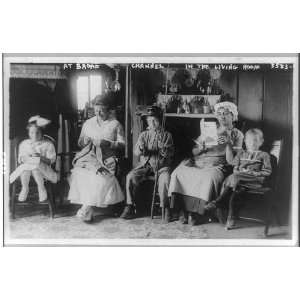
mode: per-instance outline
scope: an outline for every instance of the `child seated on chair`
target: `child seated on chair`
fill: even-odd
[[[31,175],[32,175],[38,187],[39,201],[42,202],[47,199],[47,193],[44,184],[44,179],[48,180],[54,183],[56,183],[58,179],[57,173],[51,168],[51,164],[55,162],[56,158],[56,154],[54,145],[50,140],[43,137],[42,132],[43,128],[50,123],[50,121],[39,116],[34,116],[29,119],[27,127],[29,139],[26,139],[21,142],[19,146],[18,157],[18,163],[20,164],[14,172],[10,176],[10,183],[14,182],[20,175],[22,188],[18,198],[20,202],[26,201],[29,190],[29,183]]]
[[[217,208],[217,215],[220,222],[225,224],[223,207],[228,205],[229,209],[226,225],[226,229],[232,229],[235,225],[234,219],[236,204],[236,200],[240,193],[244,191],[262,188],[267,177],[270,176],[272,171],[270,159],[270,155],[263,151],[259,150],[264,141],[263,134],[261,130],[254,128],[247,131],[245,135],[245,144],[247,150],[243,150],[236,155],[232,162],[234,167],[233,174],[227,177],[224,182],[222,191],[220,196],[206,205],[206,209],[209,210]]]

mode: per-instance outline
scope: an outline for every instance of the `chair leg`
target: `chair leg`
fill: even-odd
[[[58,191],[59,197],[59,205],[62,206],[64,201],[64,183],[63,178],[58,185],[58,187],[59,193]]]
[[[50,182],[48,185],[48,198],[49,214],[50,218],[52,219],[54,218],[55,208],[54,193],[53,186]]]
[[[267,207],[266,211],[267,211],[266,215],[264,231],[264,236],[267,237],[268,235],[269,228],[272,220],[272,208],[271,203],[272,199],[271,194],[267,194],[269,195],[265,195],[266,199]]]
[[[12,186],[11,204],[11,218],[14,219],[15,219],[15,210],[16,202],[15,204],[16,200],[16,183],[14,182]]]
[[[264,236],[267,237],[268,235],[269,227],[269,223],[266,223],[264,229]]]
[[[152,196],[151,209],[151,219],[153,219],[154,215],[154,210],[156,195],[157,183],[157,179],[154,184],[153,192]]]

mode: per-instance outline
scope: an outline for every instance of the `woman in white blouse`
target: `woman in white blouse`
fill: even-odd
[[[115,178],[116,160],[117,152],[123,149],[125,145],[123,126],[116,120],[112,112],[114,97],[111,93],[98,96],[93,100],[95,116],[87,120],[83,125],[78,144],[82,149],[75,157],[73,161],[73,166],[70,183],[70,189],[68,198],[72,203],[83,204],[77,213],[77,216],[84,221],[92,221],[93,217],[93,207],[105,207],[124,201],[124,195],[116,177]]]

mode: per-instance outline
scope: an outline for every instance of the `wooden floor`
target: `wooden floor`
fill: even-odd
[[[63,239],[82,239],[86,240],[91,239],[193,239],[265,239],[263,232],[263,225],[247,221],[238,221],[237,228],[227,232],[221,224],[214,222],[197,226],[183,225],[177,220],[167,224],[163,224],[160,219],[151,220],[150,217],[143,217],[130,220],[125,220],[111,216],[107,211],[101,209],[96,212],[95,221],[91,224],[87,224],[82,222],[75,216],[78,206],[72,205],[67,205],[59,209],[54,219],[50,219],[47,214],[48,210],[46,205],[37,209],[25,208],[17,208],[16,219],[9,221],[5,228],[5,237],[12,239],[21,239],[29,242],[35,239],[51,239],[55,245],[56,240]],[[270,227],[268,239],[290,239],[290,226]]]

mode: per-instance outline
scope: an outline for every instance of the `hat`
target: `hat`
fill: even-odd
[[[29,124],[35,124],[37,126],[42,128],[46,126],[51,123],[51,121],[45,118],[43,118],[38,115],[34,116],[33,116],[29,118],[28,123]]]
[[[163,117],[162,116],[162,111],[160,107],[153,105],[148,107],[147,108],[146,112],[142,115],[146,117],[150,116],[153,116],[159,118]]]
[[[238,112],[237,107],[233,102],[225,101],[224,102],[220,102],[216,104],[215,103],[214,110],[216,114],[218,110],[222,108],[222,109],[226,109],[232,113],[233,117],[233,121],[237,121],[238,119]]]
[[[92,100],[92,104],[95,105],[100,105],[107,106],[109,110],[110,109],[114,108],[116,105],[116,97],[115,93],[111,92],[106,93],[101,95],[98,95]]]

